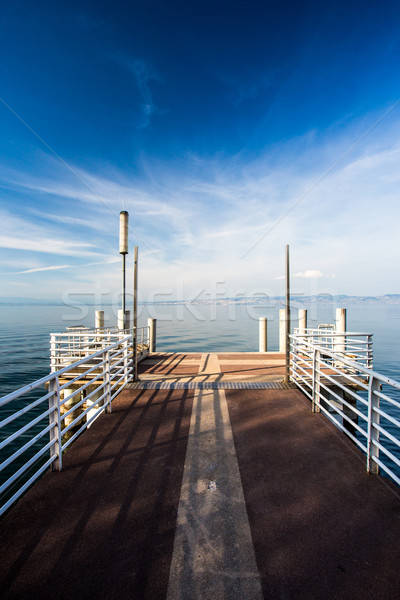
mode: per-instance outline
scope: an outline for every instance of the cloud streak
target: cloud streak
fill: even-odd
[[[65,174],[57,163],[47,160],[53,175],[4,172],[3,182],[23,196],[40,199],[40,209],[31,205],[17,221],[3,211],[4,231],[16,231],[16,236],[2,235],[2,248],[19,249],[28,262],[35,252],[44,262],[18,271],[32,272],[65,270],[68,266],[59,264],[59,255],[72,256],[80,267],[87,263],[87,257],[105,265],[100,275],[106,280],[117,284],[119,277],[110,260],[118,262],[119,257],[111,258],[118,247],[118,215],[122,197],[131,216],[130,247],[139,244],[143,290],[165,285],[183,278],[188,289],[207,286],[211,280],[225,280],[235,287],[252,288],[262,282],[271,294],[279,293],[284,267],[284,244],[291,244],[293,280],[297,286],[317,285],[344,293],[355,293],[354,268],[359,274],[366,294],[372,281],[376,287],[371,293],[391,291],[384,288],[387,273],[394,268],[400,258],[399,251],[393,248],[397,225],[393,215],[398,203],[400,146],[396,138],[385,135],[383,142],[377,137],[339,164],[306,195],[301,205],[289,210],[310,188],[328,164],[332,164],[331,153],[343,153],[349,146],[348,139],[329,139],[329,154],[321,144],[307,149],[307,157],[298,153],[299,140],[295,141],[292,150],[286,143],[284,155],[271,166],[271,157],[267,152],[262,160],[233,164],[220,158],[202,159],[201,164],[189,155],[178,164],[155,165],[149,160],[147,180],[115,171],[98,173],[77,169],[80,178],[75,180]],[[99,275],[82,270],[80,277],[90,282]],[[157,250],[157,256],[148,252],[140,240]],[[255,249],[241,262],[241,257],[252,245]],[[40,221],[44,218],[52,222],[51,229]],[[97,196],[100,192],[105,202],[99,202]],[[8,191],[2,191],[4,200]]]
[[[256,98],[270,88],[275,84],[276,74],[273,70],[266,73],[262,73],[255,77],[250,77],[243,81],[239,81],[231,77],[227,76],[222,77],[224,83],[228,84],[232,89],[231,93],[228,96],[228,98],[236,108],[240,106],[245,102]]]
[[[161,83],[163,80],[154,68],[142,59],[138,58],[134,59],[126,56],[118,56],[116,59],[119,64],[133,75],[135,82],[141,98],[141,102],[139,107],[141,112],[141,118],[137,126],[140,130],[149,126],[151,118],[154,114],[160,112],[159,108],[156,106],[151,89],[152,82]]]
[[[43,267],[33,268],[15,272],[16,275],[21,274],[35,273],[39,272],[57,270],[61,270],[69,268],[73,265],[52,265],[54,266]]]

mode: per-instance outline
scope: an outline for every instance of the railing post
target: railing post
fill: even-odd
[[[137,327],[134,326],[132,332],[132,373],[133,381],[137,381]]]
[[[368,335],[367,338],[367,368],[372,369],[373,367],[373,348],[372,335]]]
[[[297,368],[298,358],[299,346],[297,337],[289,337],[290,350],[291,350],[290,354],[291,360],[290,364],[294,365],[293,366],[292,369],[292,373],[291,375],[296,382],[297,378]]]
[[[56,365],[56,338],[54,334],[51,334],[50,347],[50,359],[51,373],[53,373],[57,370]]]
[[[54,442],[50,449],[50,457],[57,456],[56,460],[52,464],[52,471],[56,470],[61,471],[62,467],[62,453],[61,430],[60,407],[60,389],[58,377],[55,377],[49,381],[49,391],[51,394],[49,397],[49,409],[51,410],[49,417],[50,424],[55,424],[50,430],[50,441]]]
[[[379,396],[377,396],[375,392],[381,388],[378,380],[371,376],[369,384],[368,397],[368,442],[367,465],[367,469],[368,473],[379,474],[379,465],[372,458],[379,458],[379,449],[376,444],[379,440],[379,431],[376,427],[380,422],[380,415],[374,409],[379,408],[380,402]]]
[[[129,348],[129,344],[128,339],[124,341],[123,346],[123,354],[124,374],[124,379],[125,383],[128,383],[129,377]]]
[[[312,412],[320,412],[320,350],[314,348],[313,355],[312,380],[313,385],[312,390]]]
[[[105,406],[106,404],[105,412],[110,413],[112,409],[111,406],[111,387],[110,383],[111,379],[110,368],[110,356],[108,350],[103,353],[103,375],[104,391],[106,395],[104,401]]]

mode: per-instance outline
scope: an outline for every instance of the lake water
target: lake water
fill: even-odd
[[[250,305],[229,305],[225,306],[207,305],[154,305],[139,307],[138,326],[145,326],[149,316],[157,319],[157,350],[164,351],[206,352],[211,351],[258,351],[258,318],[265,315],[268,319],[268,350],[278,350],[278,307],[257,307]],[[49,333],[63,331],[66,326],[81,324],[94,327],[94,307],[75,308],[66,306],[1,306],[0,311],[0,397],[49,373]],[[374,369],[396,379],[400,379],[400,305],[376,304],[365,304],[347,306],[347,330],[372,333],[374,345]],[[335,306],[318,304],[308,307],[308,327],[317,327],[319,323],[335,323]],[[107,326],[116,325],[116,308],[104,307]],[[296,326],[297,310],[292,308],[292,325]]]

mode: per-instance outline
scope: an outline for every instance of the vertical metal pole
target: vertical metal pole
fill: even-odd
[[[292,363],[291,376],[294,381],[298,380],[298,359],[300,351],[300,347],[298,338],[296,336],[296,338],[292,340]]]
[[[49,408],[51,411],[49,415],[49,420],[53,427],[50,431],[50,440],[54,442],[50,449],[50,456],[57,456],[56,460],[52,463],[52,470],[56,470],[60,471],[62,468],[62,452],[61,429],[60,400],[60,389],[58,377],[57,376],[49,381],[49,390],[51,394],[49,397]]]
[[[134,369],[133,374],[133,380],[136,381],[138,380],[137,369],[137,295],[138,273],[138,248],[136,245],[134,248],[134,279],[133,302],[133,365]]]
[[[50,359],[51,373],[53,373],[57,370],[56,365],[56,342],[55,335],[51,333],[50,352]]]
[[[123,344],[123,354],[124,374],[124,382],[128,384],[129,357],[129,351],[128,353],[129,347],[129,340],[127,339]]]
[[[286,245],[286,295],[285,318],[285,337],[286,341],[285,356],[285,376],[284,380],[286,384],[290,381],[290,341],[289,337],[290,333],[290,278],[289,255],[289,245]]]
[[[379,425],[380,421],[380,415],[374,409],[379,408],[380,402],[379,396],[374,393],[380,389],[379,381],[372,376],[369,383],[368,406],[368,443],[367,466],[367,471],[370,473],[379,474],[379,466],[373,459],[372,457],[379,458],[379,447],[375,444],[379,442],[379,431],[375,425]]]
[[[122,302],[122,306],[123,324],[123,328],[125,331],[126,325],[126,272],[126,255],[122,253],[122,271],[123,283]]]
[[[373,351],[372,338],[372,334],[367,336],[367,368],[372,369],[373,367]]]
[[[129,216],[127,211],[120,211],[120,222],[119,245],[119,252],[123,257],[122,267],[123,277],[122,306],[123,316],[123,329],[126,330],[126,317],[125,313],[126,307],[125,305],[126,287],[125,266],[126,262],[126,254],[128,254],[128,224]]]
[[[321,357],[320,355],[320,351],[314,348],[313,355],[313,364],[312,371],[313,381],[312,404],[312,412],[320,412],[320,371],[321,367],[320,362]]]
[[[110,414],[112,410],[111,403],[111,366],[109,350],[102,353],[103,361],[103,375],[104,391],[106,395],[104,399],[104,404],[106,405],[105,412]]]

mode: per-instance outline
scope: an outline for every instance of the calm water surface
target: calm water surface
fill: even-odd
[[[278,307],[269,308],[240,305],[217,306],[213,305],[155,305],[139,307],[139,326],[145,326],[149,316],[157,319],[157,351],[205,352],[210,351],[258,351],[258,318],[265,315],[268,319],[268,350],[278,350]],[[63,306],[28,306],[14,307],[2,306],[0,310],[0,397],[49,373],[49,333],[64,330],[66,326],[81,324],[94,327],[94,307],[74,308]],[[400,305],[352,305],[347,307],[348,330],[353,331],[372,333],[374,344],[374,369],[396,379],[400,379]],[[314,305],[308,308],[309,327],[317,327],[319,323],[333,323],[335,318],[335,307],[328,305]],[[116,325],[116,308],[105,307],[106,325]],[[292,308],[292,324],[296,326],[297,310]]]

